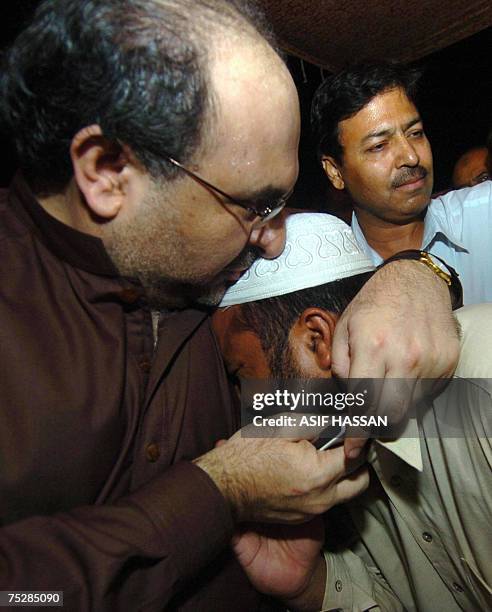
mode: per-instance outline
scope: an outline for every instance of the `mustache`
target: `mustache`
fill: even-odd
[[[397,188],[407,183],[419,180],[424,178],[427,176],[428,172],[424,167],[419,165],[420,166],[403,168],[399,174],[394,178],[391,184],[391,188]]]

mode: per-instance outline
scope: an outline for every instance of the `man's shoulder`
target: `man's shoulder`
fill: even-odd
[[[440,210],[447,212],[462,212],[467,209],[473,210],[475,208],[485,205],[492,205],[492,181],[489,180],[473,187],[468,187],[456,190],[447,191],[433,196],[429,205],[429,210],[436,212]]]
[[[435,231],[440,231],[457,244],[467,249],[472,247],[470,240],[474,239],[473,250],[486,253],[492,240],[492,234],[489,230],[492,223],[492,180],[486,182],[471,188],[450,191],[433,198],[428,207],[426,217],[426,225],[430,225]],[[481,240],[476,240],[479,236]]]

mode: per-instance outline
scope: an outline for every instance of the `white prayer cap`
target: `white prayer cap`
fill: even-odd
[[[277,258],[270,260],[258,258],[247,272],[233,285],[228,289],[223,298],[220,307],[230,306],[264,299],[286,294],[299,290],[320,285],[351,276],[375,270],[370,259],[358,245],[350,227],[338,218],[324,213],[297,213],[289,215],[286,222],[287,228],[286,246],[282,254]]]

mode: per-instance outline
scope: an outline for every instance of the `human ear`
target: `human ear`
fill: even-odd
[[[294,339],[298,347],[296,358],[301,366],[314,359],[316,366],[322,371],[326,373],[331,372],[332,346],[332,341],[336,323],[338,316],[321,308],[313,307],[304,310],[293,328],[291,334],[291,344]]]
[[[338,165],[334,158],[330,156],[323,157],[321,162],[324,170],[329,179],[332,184],[336,189],[341,190],[345,187],[343,178]]]
[[[125,173],[125,169],[129,161],[122,146],[105,138],[100,127],[96,125],[90,125],[79,131],[72,140],[70,152],[76,182],[91,212],[101,219],[108,220],[114,218],[122,208],[125,200],[127,178]]]

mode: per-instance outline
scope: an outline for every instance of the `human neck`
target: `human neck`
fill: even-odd
[[[384,259],[390,257],[396,253],[404,250],[413,249],[421,249],[424,230],[424,218],[420,217],[402,225],[394,224],[376,217],[357,207],[354,207],[358,222],[369,245]]]
[[[37,199],[42,208],[50,215],[62,223],[72,228],[82,232],[100,237],[100,232],[97,231],[97,225],[92,220],[87,206],[84,206],[80,192],[75,181],[72,179],[62,191],[58,193],[46,195],[38,195]]]

